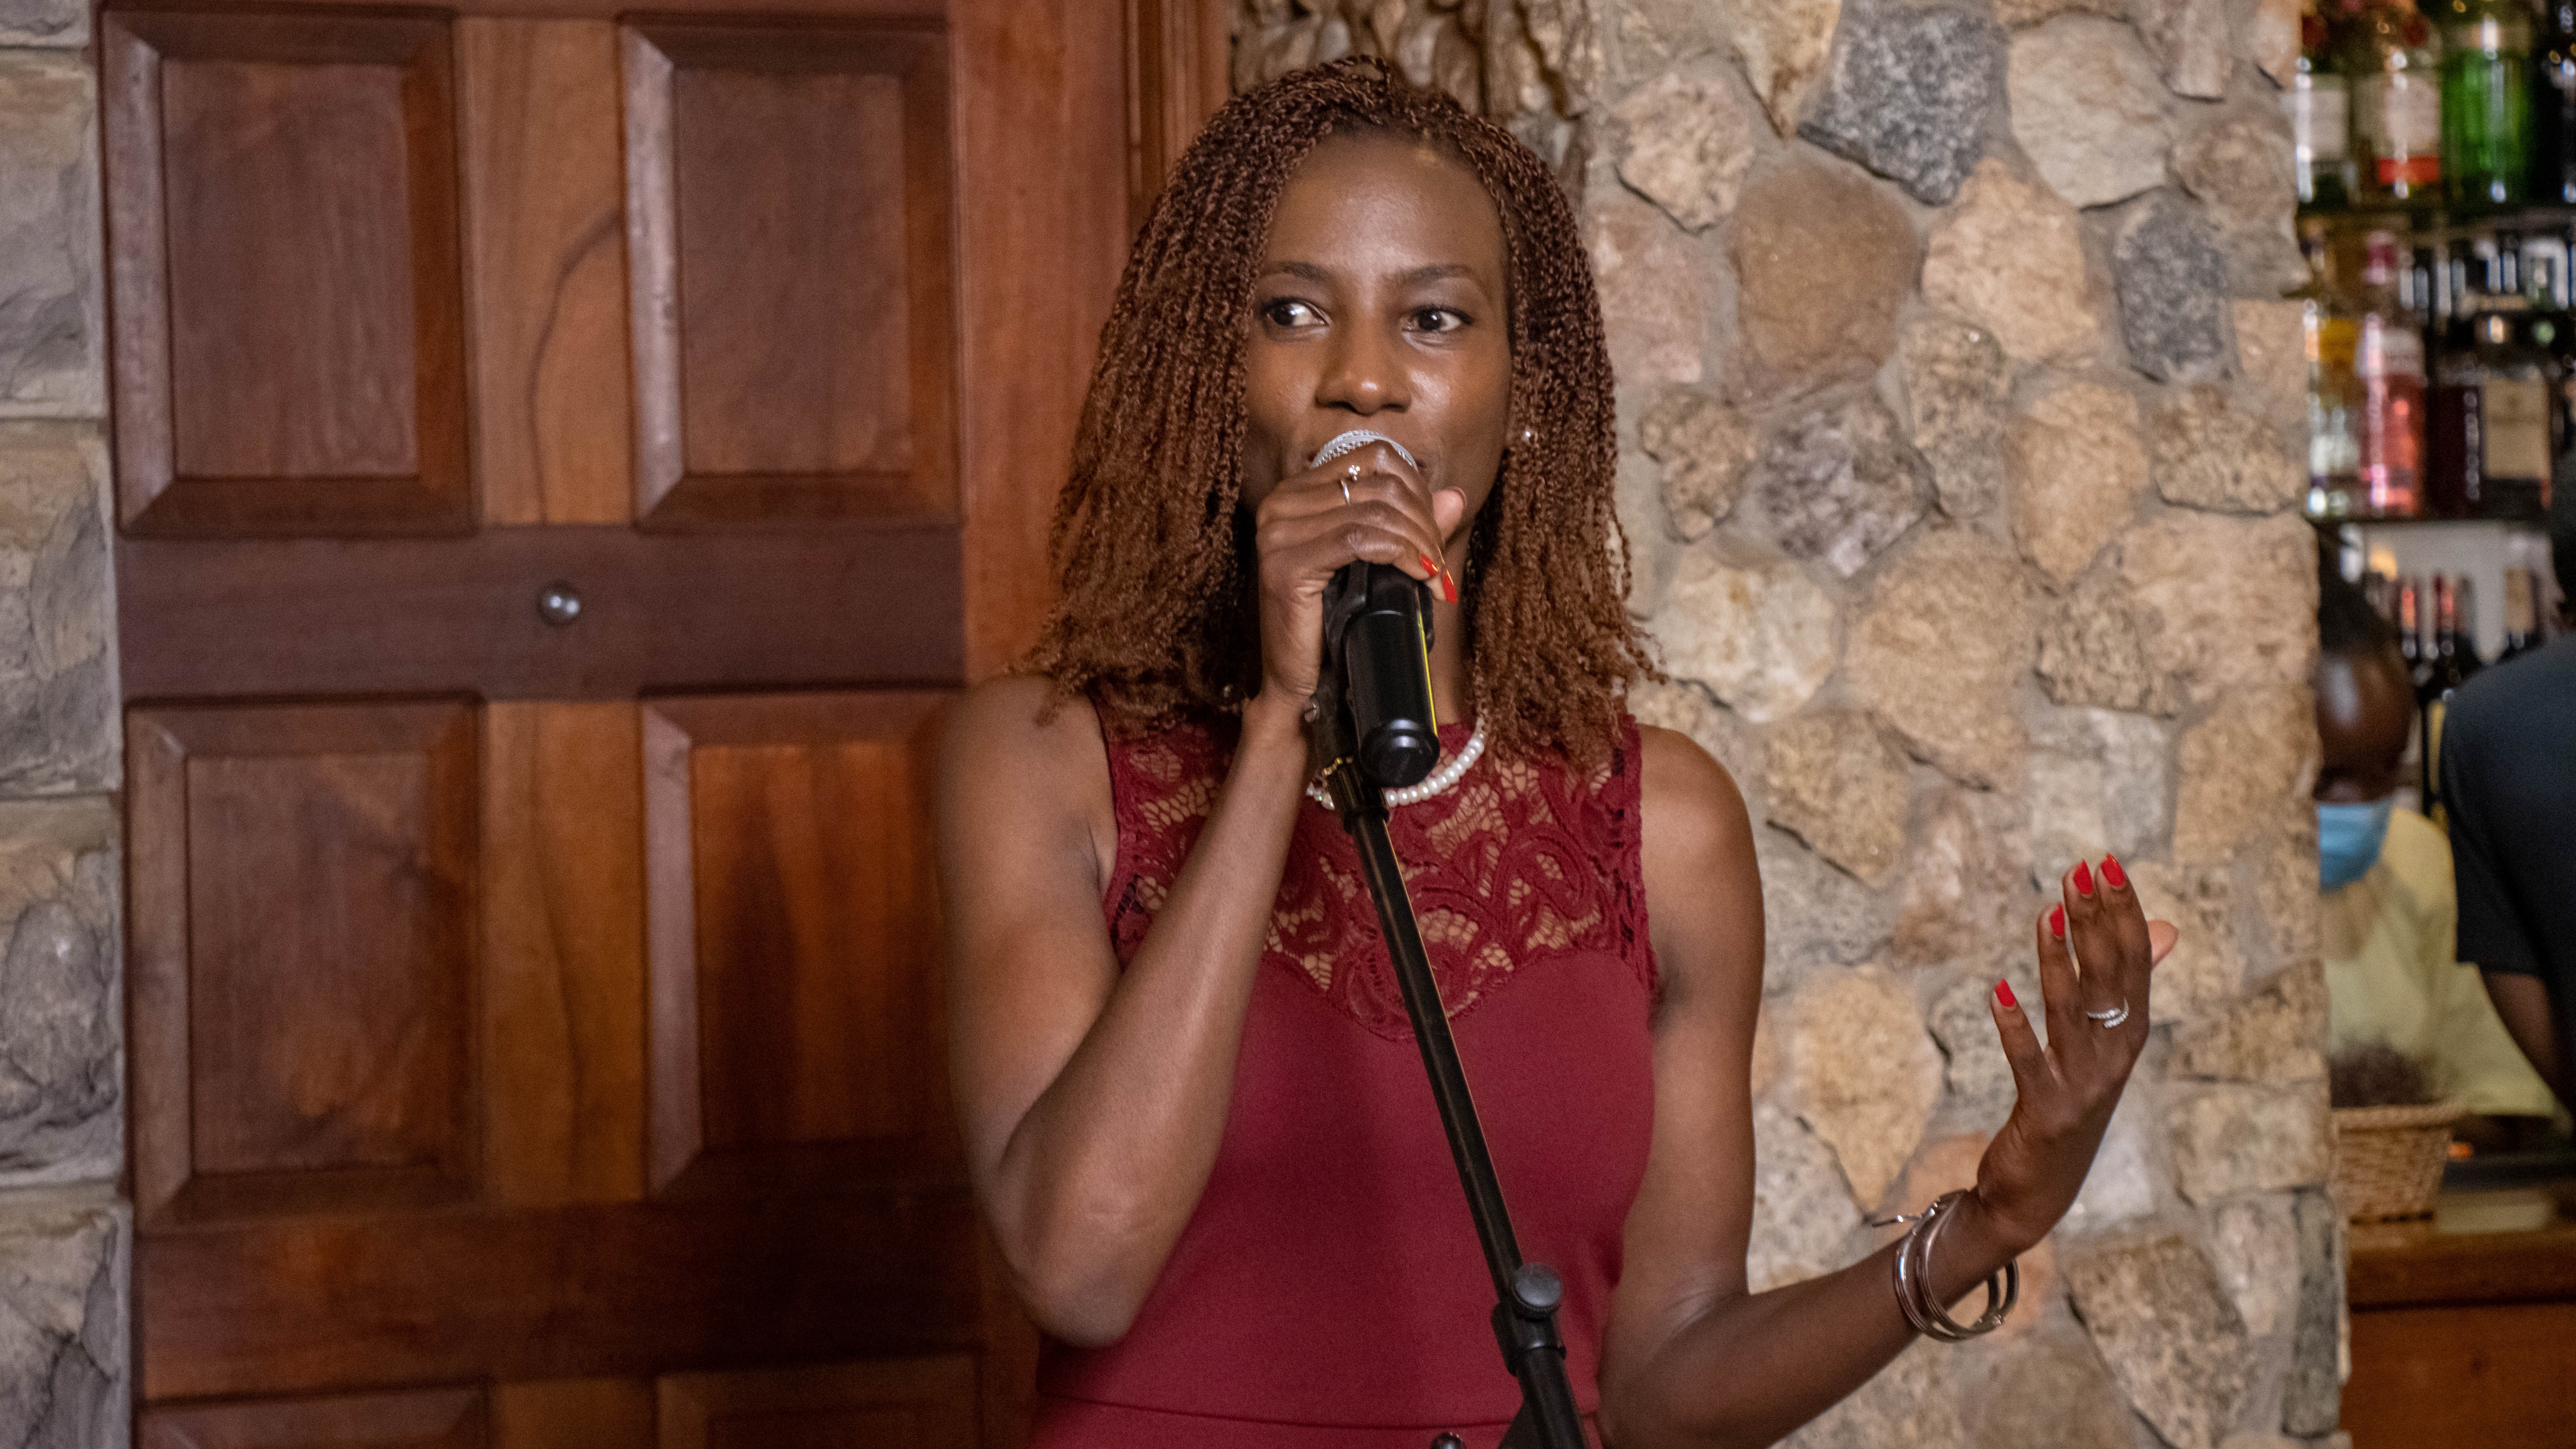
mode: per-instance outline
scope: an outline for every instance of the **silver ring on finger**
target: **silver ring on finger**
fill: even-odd
[[[1353,498],[1348,477],[1338,479],[1346,505],[1352,502]]]
[[[2087,1011],[2081,1014],[2106,1029],[2117,1028],[2127,1020],[2130,1014],[2130,1006],[2124,999],[2117,1007],[2099,1011]]]

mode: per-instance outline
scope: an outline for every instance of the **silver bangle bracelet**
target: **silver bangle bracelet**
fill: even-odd
[[[1955,1343],[1990,1332],[2001,1324],[2017,1302],[2019,1282],[2017,1258],[1986,1278],[1987,1301],[1985,1311],[1972,1325],[1957,1324],[1929,1288],[1929,1256],[1941,1225],[1965,1190],[1954,1190],[1937,1198],[1920,1213],[1872,1220],[1873,1227],[1911,1223],[1893,1263],[1895,1294],[1901,1312],[1916,1331],[1936,1340]]]

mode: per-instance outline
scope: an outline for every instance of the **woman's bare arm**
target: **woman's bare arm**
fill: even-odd
[[[996,680],[969,693],[949,725],[940,766],[940,856],[950,941],[952,1069],[973,1183],[1021,1298],[1044,1329],[1069,1342],[1097,1346],[1124,1336],[1198,1203],[1224,1137],[1240,1037],[1308,766],[1302,714],[1320,668],[1321,595],[1334,570],[1363,557],[1427,576],[1443,529],[1456,524],[1464,503],[1454,491],[1432,496],[1417,471],[1382,443],[1284,480],[1256,509],[1264,683],[1242,713],[1239,744],[1194,846],[1135,956],[1121,971],[1108,939],[1101,899],[1117,844],[1106,759],[1094,711],[1078,703],[1040,721],[1050,682],[1032,678]]]
[[[1625,1262],[1602,1365],[1603,1440],[1619,1449],[1770,1444],[1859,1387],[1913,1338],[1892,1294],[1892,1245],[1839,1272],[1756,1295],[1745,1291],[1754,1161],[1749,1072],[1762,969],[1761,899],[1750,824],[1731,779],[1693,743],[1668,731],[1648,730],[1645,752],[1645,874],[1652,930],[1665,985],[1655,1039],[1656,1116],[1647,1172],[1627,1224]],[[1979,1185],[1939,1237],[1929,1286],[1952,1303],[2039,1238],[2071,1202],[2146,1030],[2146,969],[2156,951],[2130,891],[2102,883],[2090,897],[2068,891],[2071,938],[2088,959],[2117,964],[2135,1009],[2127,1027],[2082,1044],[2103,1051],[2061,1063],[2044,1051],[2020,1009],[1994,1005],[2021,1094],[2014,1117],[1990,1147]],[[2043,920],[2037,927],[2054,1038],[2063,1015],[2078,1009],[2073,962]]]
[[[1123,1335],[1195,1207],[1222,1140],[1241,1030],[1303,780],[1306,748],[1294,713],[1248,708],[1241,743],[1196,845],[1140,950],[1122,973],[1110,947],[1100,901],[1115,844],[1106,760],[1095,715],[1079,701],[1039,724],[1047,681],[1015,678],[980,686],[962,704],[947,735],[940,775],[941,864],[952,948],[952,1064],[974,1183],[1023,1301],[1046,1330],[1070,1342],[1099,1345]]]

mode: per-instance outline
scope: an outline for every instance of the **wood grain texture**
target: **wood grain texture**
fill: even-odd
[[[144,1402],[325,1392],[350,1384],[405,1385],[647,1375],[683,1366],[704,1370],[972,1349],[978,1338],[973,1211],[964,1187],[887,1187],[850,1181],[842,1194],[423,1213],[398,1217],[327,1217],[169,1229],[137,1235],[138,1376]]]
[[[637,710],[623,701],[573,704],[499,703],[486,709],[483,811],[484,1046],[487,1076],[509,1088],[483,1097],[486,1200],[536,1205],[638,1198],[644,1190],[644,986],[641,785]]]
[[[365,693],[471,691],[491,699],[629,699],[642,690],[954,681],[963,673],[956,529],[937,526],[683,536],[604,527],[493,528],[463,540],[120,540],[117,546],[118,623],[124,692],[129,699],[263,693]],[[558,580],[575,585],[584,609],[569,627],[547,623],[537,609],[539,593]]]
[[[2525,1301],[2576,1301],[2576,1222],[2563,1217],[2544,1228],[2527,1232],[2441,1233],[2429,1222],[2356,1225],[2352,1234],[2347,1293],[2353,1308]]]
[[[1131,163],[1124,127],[1103,127],[1101,117],[1127,115],[1127,29],[1117,0],[1027,6],[1010,0],[957,0],[951,11],[951,46],[957,70],[957,192],[960,214],[962,467],[967,676],[981,679],[1027,649],[1054,591],[1046,550],[1049,519],[1068,472],[1078,415],[1129,243],[1130,199],[1127,185],[1102,186],[1101,177],[1128,177]]]
[[[146,1409],[138,1418],[136,1440],[141,1449],[483,1449],[492,1443],[483,1393],[467,1387],[417,1391],[331,1396],[269,1402]]]
[[[457,702],[337,706],[215,707],[134,712],[129,729],[153,760],[133,786],[154,796],[132,819],[163,834],[135,842],[138,957],[132,985],[136,1017],[157,1024],[134,1061],[137,1146],[138,1210],[149,1219],[445,1200],[468,1193],[475,1177],[472,1032],[476,742],[471,710]]]
[[[457,531],[471,523],[449,33],[444,21],[376,16],[119,14],[103,23],[116,356],[120,517],[129,530],[175,534],[371,534]]]
[[[2351,1320],[2352,1375],[2344,1387],[2341,1424],[2352,1436],[2354,1449],[2415,1449],[2436,1445],[2475,1445],[2482,1449],[2564,1449],[2576,1419],[2576,1302],[2354,1311]]]
[[[937,972],[938,917],[927,808],[941,694],[900,692],[669,699],[649,706],[645,726],[653,1086],[652,1180],[659,1191],[693,1175],[695,1189],[774,1182],[783,1174],[830,1171],[840,1158],[883,1164],[953,1162],[941,1053],[944,1031]]]
[[[1204,124],[1228,98],[1231,27],[1224,0],[1125,0],[1129,69],[1127,97],[1130,109],[1130,227],[1139,230],[1172,169]]]
[[[653,1443],[655,1431],[654,1390],[650,1380],[638,1377],[561,1380],[497,1384],[491,1391],[492,1449],[644,1449]]]
[[[622,170],[618,139],[619,86],[615,29],[609,22],[466,18],[457,25],[476,446],[483,521],[502,525],[626,523],[633,512]]]
[[[659,1449],[836,1449],[863,1444],[873,1449],[968,1449],[977,1443],[973,1360],[961,1355],[722,1374],[675,1374],[659,1382]]]
[[[905,27],[741,26],[654,23],[625,30],[628,216],[636,390],[637,516],[658,528],[772,527],[802,519],[945,519],[956,514],[951,172],[946,52],[937,31]]]

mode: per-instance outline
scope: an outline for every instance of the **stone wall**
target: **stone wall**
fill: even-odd
[[[0,1444],[16,1449],[121,1449],[128,1441],[129,1214],[116,1195],[124,1158],[118,786],[121,778],[112,605],[96,83],[87,55],[90,8],[76,0],[15,0],[0,7]]]
[[[1757,822],[1770,942],[1757,1055],[1755,1286],[1793,1281],[1850,1262],[1880,1240],[1860,1219],[1966,1184],[2013,1091],[1983,1000],[1998,976],[2035,1001],[2031,942],[2042,893],[2075,858],[2114,850],[2183,941],[2159,973],[2155,1035],[2074,1212],[2025,1265],[2023,1305],[2003,1331],[1962,1348],[1923,1343],[1792,1441],[1805,1446],[2249,1449],[2338,1438],[2342,1225],[2322,1190],[2328,1151],[2312,811],[2313,551],[2301,521],[2303,390],[2288,136],[2275,97],[2297,47],[2295,6],[2212,0],[1245,0],[1237,14],[1237,85],[1354,49],[1386,54],[1541,146],[1582,201],[1621,384],[1622,510],[1637,565],[1636,598],[1676,683],[1644,692],[1640,714],[1694,735],[1735,773]]]

